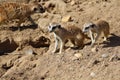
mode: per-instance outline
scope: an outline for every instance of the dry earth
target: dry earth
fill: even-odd
[[[21,27],[21,31],[16,30],[19,27],[15,26],[13,28],[13,22],[6,25],[1,25],[0,28],[0,80],[120,80],[120,27],[120,7],[120,0],[36,0],[41,2],[44,6],[46,8],[46,12],[42,14],[37,13],[37,14],[32,15],[32,17],[38,25],[38,27],[33,26],[29,26],[30,23],[28,21],[24,22],[25,26]],[[82,28],[82,27],[85,22],[92,21],[96,21],[99,19],[103,19],[109,22],[110,26],[110,30],[111,34],[108,40],[108,42],[102,43],[101,44],[97,46],[97,51],[93,52],[92,53],[91,48],[89,42],[91,41],[86,41],[89,43],[82,49],[74,49],[70,48],[70,43],[66,44],[67,47],[63,53],[59,55],[58,53],[53,54],[52,51],[54,48],[54,41],[53,34],[48,33],[47,27],[50,22],[55,21],[59,22],[64,25],[70,24],[74,24]],[[1,0],[0,2],[7,1],[28,2],[32,0]]]

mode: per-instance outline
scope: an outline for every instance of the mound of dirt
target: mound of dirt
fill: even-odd
[[[21,31],[19,31],[12,26],[11,25],[11,23],[6,25],[6,27],[10,26],[11,28],[6,28],[5,29],[3,25],[0,25],[1,29],[0,30],[0,80],[120,80],[120,49],[120,27],[119,29],[120,24],[120,20],[119,16],[120,8],[119,10],[120,4],[119,6],[120,2],[119,0],[7,0],[10,1],[23,2],[27,3],[30,1],[37,1],[41,3],[45,7],[46,11],[45,13],[41,14],[37,13],[32,15],[33,20],[39,25],[36,28],[34,25],[30,26],[26,23],[30,23],[27,21],[24,23],[26,26],[21,27]],[[86,46],[82,49],[74,49],[70,47],[71,42],[70,44],[69,42],[64,46],[66,46],[62,54],[52,53],[54,46],[55,43],[53,34],[48,32],[48,24],[51,22],[58,22],[62,24],[62,26],[64,26],[70,24],[74,24],[78,26],[78,27],[82,29],[83,28],[83,24],[90,21],[96,21],[100,19],[102,19],[107,21],[110,25],[110,31],[111,35],[109,37],[107,42],[102,42],[102,37],[101,39],[99,39],[101,42],[99,45],[96,45],[96,49],[92,50],[90,44],[90,40],[86,41]],[[5,0],[1,0],[1,2],[3,1],[7,1]]]

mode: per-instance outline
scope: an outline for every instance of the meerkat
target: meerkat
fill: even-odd
[[[74,46],[83,47],[84,45],[84,39],[86,38],[90,38],[86,36],[85,36],[83,32],[82,34],[82,30],[76,26],[74,25],[70,25],[63,27],[58,23],[52,22],[54,23],[50,23],[48,27],[49,32],[53,32],[54,33],[55,41],[55,47],[53,51],[54,54],[57,50],[58,46],[58,42],[60,42],[60,47],[59,54],[61,54],[63,50],[63,48],[67,40],[70,40],[71,42]]]
[[[83,27],[83,31],[84,33],[89,32],[90,33],[91,41],[92,41],[91,46],[93,47],[96,41],[97,41],[101,34],[102,32],[104,35],[104,41],[106,41],[108,37],[109,33],[110,35],[110,30],[109,23],[103,20],[100,20],[95,23],[91,22],[89,23],[85,23]],[[96,37],[95,35],[96,33]]]
[[[26,20],[27,19],[28,19],[34,24],[35,24],[32,18],[31,17],[32,14],[35,13],[41,13],[45,12],[44,8],[42,7],[43,6],[38,3],[27,3],[29,4],[22,3],[8,2],[2,2],[4,3],[0,3],[0,24],[7,23],[8,21],[12,21],[14,19],[19,19],[18,26],[20,26],[20,24]]]

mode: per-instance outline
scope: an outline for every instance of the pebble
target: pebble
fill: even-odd
[[[74,2],[76,1],[72,0],[70,4],[73,5],[76,3]]]
[[[70,21],[71,17],[70,15],[66,15],[68,16],[64,16],[62,19],[62,22],[66,22]]]
[[[102,54],[101,57],[103,58],[107,58],[108,56],[108,54]]]
[[[78,60],[82,58],[84,56],[80,53],[78,53],[74,54],[74,56],[72,58],[73,62],[75,60]]]
[[[30,55],[34,54],[34,51],[31,49],[29,49],[25,51],[26,54],[30,54]]]
[[[90,75],[91,77],[95,77],[96,74],[93,72],[91,72]]]
[[[90,50],[93,52],[97,52],[99,50],[95,47]]]
[[[77,58],[78,58],[78,59],[83,57],[81,53],[77,53],[73,55]]]

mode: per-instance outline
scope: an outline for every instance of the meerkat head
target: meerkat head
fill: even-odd
[[[54,32],[62,27],[60,26],[62,25],[55,23],[50,23],[48,27],[49,32]]]
[[[82,30],[84,33],[89,31],[90,30],[94,29],[96,26],[94,23],[90,22],[91,23],[85,23],[83,27],[83,30]]]
[[[37,3],[30,3],[33,5],[30,6],[32,11],[32,12],[39,13],[44,13],[45,11],[46,10],[42,7],[43,6]]]

